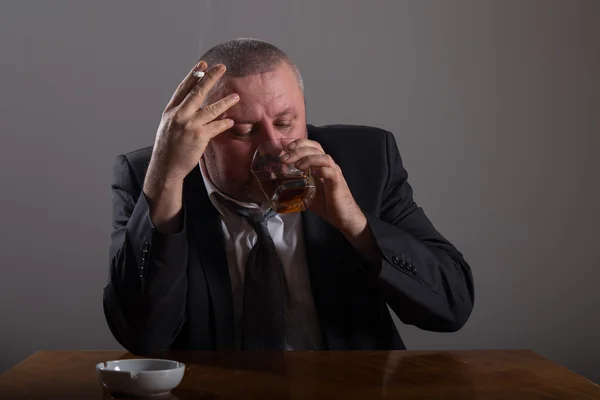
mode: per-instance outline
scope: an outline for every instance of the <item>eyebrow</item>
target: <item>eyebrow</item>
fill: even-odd
[[[293,114],[295,111],[290,105],[283,110],[275,115],[275,118],[283,116],[289,114]],[[253,124],[257,121],[249,120],[239,120],[234,117],[229,117],[233,119],[234,119],[235,123],[238,124]]]
[[[276,117],[279,117],[287,114],[291,114],[294,113],[294,109],[290,106],[287,107],[276,115]]]

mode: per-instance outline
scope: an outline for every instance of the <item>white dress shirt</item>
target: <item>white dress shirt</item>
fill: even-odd
[[[312,294],[307,266],[301,218],[299,212],[289,214],[279,214],[268,220],[267,226],[283,266],[288,295],[287,310],[286,308],[288,350],[318,350],[323,348],[322,337]],[[245,218],[234,213],[220,202],[219,195],[247,208],[259,208],[257,204],[239,202],[226,195],[215,186],[210,179],[203,161],[200,161],[200,168],[210,201],[221,215],[221,225],[224,236],[229,272],[232,288],[236,347],[241,348],[241,320],[243,305],[243,284],[247,258],[258,236]]]

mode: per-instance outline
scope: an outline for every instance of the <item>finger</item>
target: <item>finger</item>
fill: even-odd
[[[234,93],[220,100],[205,107],[196,113],[198,114],[194,119],[194,124],[198,123],[203,125],[208,123],[218,118],[222,114],[230,108],[239,102],[240,98],[238,94]]]
[[[303,138],[301,139],[297,139],[289,143],[287,147],[291,150],[296,148],[303,147],[311,147],[319,149],[320,151],[324,153],[324,152],[321,146],[318,142]]]
[[[169,110],[179,105],[187,95],[193,86],[201,79],[194,76],[194,72],[199,71],[204,72],[207,68],[207,64],[205,61],[201,61],[196,64],[179,85],[175,91],[166,107],[166,110]]]
[[[305,157],[312,155],[323,154],[322,150],[315,147],[310,147],[297,147],[292,150],[290,150],[285,154],[281,157],[282,161],[288,164],[294,163]]]
[[[208,139],[211,139],[217,136],[223,132],[231,128],[234,124],[233,119],[226,118],[224,119],[218,120],[211,122],[203,127],[203,131]]]
[[[321,167],[338,168],[337,164],[333,160],[330,155],[324,154],[314,154],[305,157],[301,159],[294,164],[296,168],[305,171],[313,167]]]
[[[181,103],[178,113],[180,113],[184,118],[190,116],[200,108],[208,93],[216,83],[224,74],[226,70],[225,66],[222,64],[217,64],[207,72],[203,78],[198,80],[196,84],[194,85]]]
[[[311,167],[311,171],[310,169],[311,175],[315,178],[325,179],[327,180],[336,181],[339,176],[339,172],[336,168],[326,167]]]

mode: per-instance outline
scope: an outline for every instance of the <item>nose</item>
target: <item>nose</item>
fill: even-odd
[[[280,131],[275,128],[271,122],[266,122],[261,124],[259,133],[258,137],[259,137],[261,141],[267,141],[278,140],[285,136]]]

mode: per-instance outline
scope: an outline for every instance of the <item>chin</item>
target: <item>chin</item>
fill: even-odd
[[[257,191],[253,188],[250,190],[244,190],[241,194],[241,199],[239,200],[243,201],[257,204],[261,204],[265,202],[266,200],[264,195],[261,191]]]
[[[247,183],[240,193],[242,198],[243,199],[240,200],[258,204],[261,204],[267,201],[265,196],[260,187],[253,177],[252,181]]]

